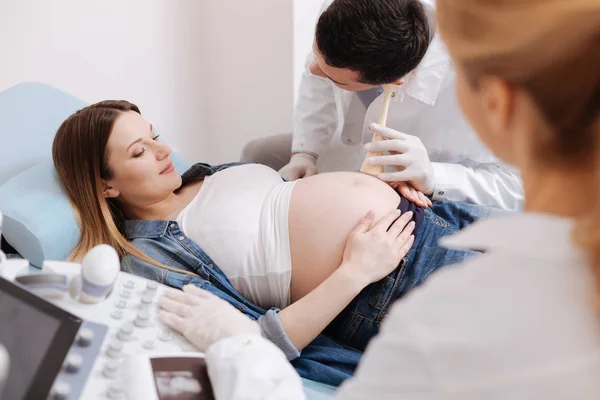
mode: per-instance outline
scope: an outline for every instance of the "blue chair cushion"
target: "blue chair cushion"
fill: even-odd
[[[12,177],[43,161],[51,161],[51,147],[56,132],[61,123],[70,115],[87,104],[68,94],[50,86],[38,83],[22,83],[0,92],[0,185]]]
[[[4,215],[3,236],[10,245],[33,265],[41,267],[44,260],[66,260],[79,239],[79,229],[72,208],[59,180],[52,163],[41,163],[17,175],[0,186],[0,209]]]
[[[326,400],[331,399],[335,396],[336,388],[331,386],[326,385],[316,382],[305,379],[302,379],[305,393],[307,400]]]

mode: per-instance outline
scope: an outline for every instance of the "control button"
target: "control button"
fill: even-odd
[[[153,350],[156,346],[155,342],[151,340],[146,340],[148,341],[144,342],[143,347],[148,350]]]
[[[147,292],[154,292],[156,291],[158,287],[158,283],[154,282],[148,282],[146,286],[146,287]]]
[[[65,362],[65,368],[67,372],[72,373],[76,373],[81,367],[83,363],[83,359],[81,355],[77,354],[72,354],[67,357],[67,358]]]
[[[158,339],[165,342],[170,341],[173,337],[173,333],[170,329],[166,328],[165,328],[158,332]]]
[[[128,290],[124,290],[120,292],[120,296],[123,298],[127,299],[131,298],[132,292]]]
[[[123,350],[124,346],[122,342],[118,341],[114,341],[110,343],[107,351],[107,355],[112,358],[118,358],[122,356],[123,354]]]
[[[84,328],[80,330],[79,335],[77,339],[77,344],[82,347],[86,347],[90,345],[94,337],[94,333],[91,329],[87,328]]]
[[[141,298],[141,303],[145,305],[149,305],[152,304],[154,298],[153,294],[144,294]]]
[[[135,282],[131,280],[130,280],[128,281],[124,284],[124,286],[125,288],[130,289],[134,289],[135,287]]]
[[[114,319],[120,320],[121,319],[125,316],[124,315],[123,311],[119,310],[115,310],[111,313],[111,317]]]
[[[134,330],[134,326],[132,323],[128,322],[120,327],[119,331],[117,335],[118,338],[124,341],[127,341],[132,340],[133,337],[132,334]]]
[[[69,384],[65,382],[57,382],[52,389],[50,398],[53,400],[63,400],[67,399],[70,393],[71,389]]]
[[[143,311],[139,311],[134,322],[135,325],[140,328],[147,327],[150,325],[150,313],[146,310],[141,310]]]
[[[106,377],[110,379],[116,377],[119,372],[121,364],[117,361],[108,361],[105,365],[102,371],[102,374]]]
[[[125,387],[122,381],[118,381],[114,382],[111,382],[108,387],[108,397],[112,399],[119,399],[124,398],[125,392]]]
[[[124,300],[118,300],[115,304],[116,307],[121,309],[125,309],[127,306],[127,302]]]

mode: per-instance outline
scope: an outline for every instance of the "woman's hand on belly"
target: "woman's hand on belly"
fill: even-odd
[[[397,208],[400,202],[400,196],[392,187],[376,178],[361,173],[345,172],[320,174],[299,180],[295,186],[291,196],[289,212],[289,230],[292,265],[291,300],[295,301],[306,295],[331,275],[341,264],[348,237],[358,223],[371,209],[375,214],[374,219],[378,220]]]
[[[343,261],[340,268],[346,271],[349,275],[360,282],[363,287],[382,279],[396,269],[403,257],[405,257],[414,242],[414,237],[412,233],[415,227],[415,223],[411,221],[412,211],[401,215],[399,210],[395,210],[374,224],[374,215],[371,211],[361,220],[353,232],[349,235],[343,256]]]
[[[399,211],[395,210],[373,225],[374,213],[370,212],[360,220],[351,232],[347,241],[340,267],[308,294],[279,312],[279,317],[285,331],[292,343],[300,350],[313,340],[367,285],[381,279],[393,271],[412,246],[414,239],[411,234],[414,227],[413,222],[409,223],[411,216],[410,212],[400,217]]]

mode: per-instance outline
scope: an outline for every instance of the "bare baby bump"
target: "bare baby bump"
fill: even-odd
[[[292,266],[291,296],[293,302],[310,292],[327,278],[341,263],[347,237],[360,219],[370,210],[375,211],[375,221],[393,210],[399,205],[400,197],[389,185],[373,177],[359,173],[349,172],[334,172],[321,174],[300,180],[296,184],[291,196],[289,212],[289,230]]]

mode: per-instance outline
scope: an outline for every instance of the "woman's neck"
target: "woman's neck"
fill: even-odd
[[[525,190],[525,210],[531,212],[537,212],[551,214],[559,216],[576,218],[587,214],[594,203],[596,198],[594,177],[591,169],[566,171],[545,169],[544,171],[528,174],[524,172],[522,176]]]
[[[180,205],[181,202],[178,195],[171,193],[164,199],[145,205],[142,207],[129,206],[128,209],[132,218],[139,220],[175,220],[180,210],[178,211],[179,207],[183,209]]]
[[[135,219],[142,220],[175,220],[179,214],[193,199],[198,194],[203,182],[200,181],[192,183],[181,188],[175,192],[170,194],[165,198],[150,204],[147,204],[142,207],[128,207],[130,215]]]

